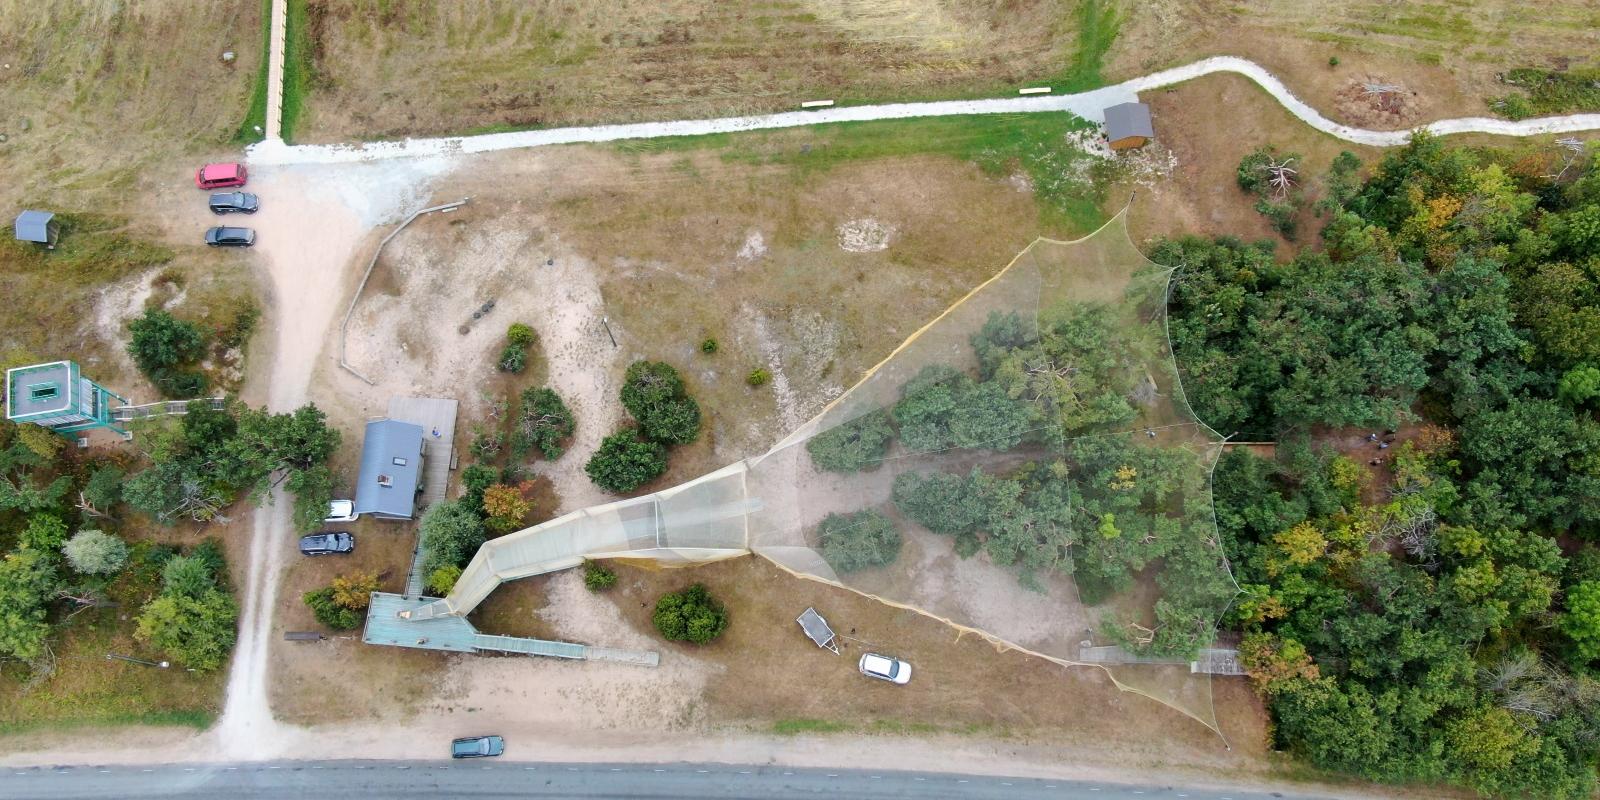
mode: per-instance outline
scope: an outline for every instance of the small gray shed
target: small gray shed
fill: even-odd
[[[414,519],[417,497],[421,490],[424,432],[420,426],[395,420],[384,419],[367,422],[355,500],[355,511],[360,514],[395,520]]]
[[[20,241],[37,243],[53,249],[59,240],[60,233],[59,224],[55,221],[53,212],[37,210],[24,210],[16,217],[14,225],[15,238]]]
[[[1130,102],[1107,107],[1104,112],[1106,137],[1112,150],[1123,150],[1141,147],[1154,137],[1151,114],[1148,106],[1138,102]]]

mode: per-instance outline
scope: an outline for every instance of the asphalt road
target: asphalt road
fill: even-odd
[[[272,762],[192,766],[177,765],[8,768],[0,776],[0,799],[100,800],[130,798],[337,798],[343,800],[370,798],[647,798],[651,800],[734,798],[757,800],[828,797],[874,800],[973,798],[980,800],[1171,800],[1175,798],[1193,800],[1313,800],[1310,794],[1200,791],[1168,786],[1136,786],[936,773],[811,769],[710,764],[639,765],[526,763],[487,760],[446,762],[390,762],[372,761]]]

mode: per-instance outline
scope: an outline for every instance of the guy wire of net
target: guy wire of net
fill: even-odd
[[[1122,689],[1156,699],[1220,733],[1212,702],[1210,673],[1218,622],[1238,591],[1221,546],[1212,505],[1211,473],[1225,442],[1194,415],[1185,399],[1166,332],[1166,300],[1171,270],[1144,259],[1127,234],[1125,211],[1085,238],[1069,242],[1038,239],[998,273],[914,334],[849,390],[768,452],[667,490],[579,511],[485,543],[448,597],[417,610],[415,618],[468,613],[501,582],[575,566],[585,558],[612,558],[671,566],[703,563],[754,552],[796,576],[833,584],[979,635],[1001,650],[1016,648],[1066,666],[1098,666]]]

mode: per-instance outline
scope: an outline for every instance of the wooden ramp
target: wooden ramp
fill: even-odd
[[[659,654],[653,651],[636,651],[587,646],[582,644],[481,633],[465,618],[449,616],[417,620],[404,619],[400,614],[424,606],[436,598],[413,598],[387,593],[372,593],[362,642],[369,644],[462,653],[506,653],[576,660],[608,661],[653,667],[659,664]]]

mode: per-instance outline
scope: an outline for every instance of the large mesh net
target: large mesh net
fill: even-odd
[[[1093,664],[1105,668],[1120,686],[1159,699],[1216,730],[1208,675],[1189,666],[1214,640],[1217,620],[1237,591],[1218,542],[1208,482],[1222,439],[1195,418],[1184,400],[1165,332],[1165,296],[1169,271],[1146,260],[1131,243],[1121,215],[1092,236],[1073,242],[1038,240],[996,276],[919,331],[830,407],[764,456],[750,460],[746,482],[763,509],[750,517],[750,548],[796,574],[834,583],[981,634],[1002,647],[1021,648],[1063,664]]]
[[[1019,648],[1061,664],[1103,667],[1119,687],[1158,699],[1217,731],[1208,674],[1189,665],[1213,644],[1218,619],[1237,591],[1219,543],[1211,502],[1210,473],[1223,443],[1185,403],[1165,331],[1165,296],[1170,271],[1150,262],[1131,244],[1121,214],[1093,235],[1070,243],[1039,239],[998,274],[917,332],[850,390],[769,452],[670,490],[578,512],[487,543],[449,597],[417,615],[467,613],[501,581],[573,566],[583,557],[640,558],[685,565],[752,551],[798,576],[832,583],[977,633],[1001,648]]]

